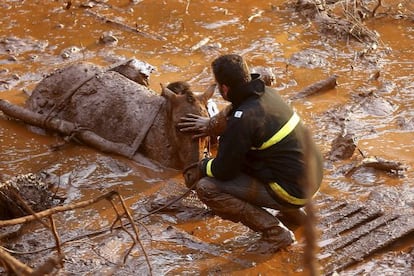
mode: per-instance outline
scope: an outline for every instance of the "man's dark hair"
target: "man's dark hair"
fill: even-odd
[[[232,88],[245,84],[251,81],[250,72],[247,65],[241,56],[234,54],[230,54],[221,56],[214,60],[211,65],[216,81],[220,84],[224,84]]]

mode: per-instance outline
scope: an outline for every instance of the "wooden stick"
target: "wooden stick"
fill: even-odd
[[[14,225],[21,224],[39,219],[50,216],[54,214],[66,211],[85,207],[93,204],[104,199],[110,200],[114,195],[119,194],[115,191],[111,191],[107,193],[95,198],[64,206],[59,206],[39,212],[34,215],[30,215],[18,218],[7,220],[0,220],[0,227],[10,226]]]
[[[90,10],[88,10],[84,11],[88,14],[93,16],[105,22],[111,23],[112,24],[125,30],[140,34],[144,37],[156,40],[164,41],[168,40],[166,38],[162,36],[157,34],[153,34],[146,32],[143,31],[135,27],[135,28],[118,21],[114,19],[111,19],[105,16],[99,14]]]
[[[1,259],[8,264],[10,268],[14,270],[12,271],[18,275],[29,275],[33,273],[33,269],[16,259],[8,253],[0,246],[0,259]]]
[[[123,208],[127,217],[131,224],[134,230],[136,237],[136,241],[140,246],[142,250],[147,263],[149,268],[150,275],[152,275],[152,268],[150,264],[148,256],[140,239],[139,238],[139,232],[137,227],[135,224],[131,214],[124,201],[121,195],[118,193],[117,195],[121,202]]]
[[[51,230],[55,239],[55,240],[57,251],[59,255],[62,255],[61,244],[61,240],[56,228],[56,226],[52,215],[49,216],[49,217],[51,228]]]
[[[375,17],[375,14],[377,10],[381,5],[382,7],[382,1],[380,0],[378,0],[378,2],[376,6],[374,8],[372,12],[372,15],[370,16]]]
[[[333,75],[324,80],[319,81],[313,84],[308,86],[299,92],[291,98],[293,100],[302,98],[322,92],[330,90],[334,88],[337,84],[337,75]]]
[[[190,2],[192,1],[188,0],[187,1],[185,10],[185,14],[189,14],[189,10]]]

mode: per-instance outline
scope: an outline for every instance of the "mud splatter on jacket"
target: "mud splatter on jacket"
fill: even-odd
[[[264,149],[259,149],[263,143],[267,141],[279,131],[292,117],[294,113],[292,109],[280,96],[275,90],[265,86],[263,82],[256,77],[247,85],[231,92],[229,98],[233,107],[227,118],[227,126],[220,138],[218,151],[216,158],[204,159],[201,163],[201,169],[204,176],[210,176],[222,180],[229,180],[235,177],[241,172],[248,174],[267,184],[275,182],[292,197],[305,198],[305,190],[301,181],[305,173],[303,157],[304,153],[303,147],[300,142],[305,127],[299,121],[290,132],[280,141]],[[321,183],[322,173],[322,162],[319,153],[315,146],[315,161],[317,165],[317,183]]]

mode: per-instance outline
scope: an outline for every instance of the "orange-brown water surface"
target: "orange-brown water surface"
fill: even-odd
[[[134,57],[158,68],[150,77],[150,89],[160,92],[159,84],[180,80],[188,81],[196,91],[203,91],[213,80],[210,68],[210,62],[220,54],[235,53],[243,55],[251,67],[263,66],[272,69],[276,76],[275,88],[291,103],[311,130],[322,152],[327,155],[331,148],[331,142],[342,130],[331,121],[335,108],[341,107],[349,112],[345,120],[345,130],[354,133],[357,147],[367,156],[374,156],[401,162],[408,168],[401,177],[373,169],[359,169],[350,177],[345,177],[340,169],[359,158],[356,152],[352,159],[327,162],[321,193],[344,199],[362,199],[376,189],[392,189],[405,194],[410,204],[414,205],[414,185],[412,168],[414,164],[414,24],[413,5],[408,1],[383,2],[375,18],[368,21],[367,26],[380,34],[379,44],[374,46],[319,33],[317,25],[297,14],[290,4],[295,1],[210,0],[206,1],[187,0],[167,1],[144,0],[140,1],[117,0],[99,1],[27,1],[3,0],[0,4],[0,98],[22,106],[36,84],[49,72],[75,61],[84,60],[103,65]],[[0,176],[4,181],[16,175],[44,170],[56,176],[59,181],[59,194],[68,198],[64,203],[71,203],[90,198],[111,190],[119,190],[129,204],[139,211],[138,200],[156,191],[158,186],[170,183],[184,183],[180,172],[167,169],[155,170],[120,157],[104,154],[87,147],[71,143],[57,151],[51,151],[50,146],[60,142],[60,138],[35,134],[23,124],[0,116]],[[238,275],[301,275],[304,270],[301,260],[304,228],[296,231],[298,242],[293,249],[262,258],[234,255],[236,261],[221,257],[220,252],[240,252],[252,233],[242,226],[215,217],[179,222],[171,221],[171,225],[192,235],[211,246],[183,248],[180,242],[160,244],[150,257],[153,275],[233,274]],[[66,273],[80,275],[99,275],[104,274],[133,275],[148,274],[141,251],[135,247],[124,265],[120,265],[123,255],[130,245],[124,236],[116,235],[109,242],[102,237],[65,245],[68,256],[65,260]],[[108,203],[103,202],[83,211],[70,212],[59,218],[58,229],[63,237],[72,230],[84,231],[110,225],[114,215]],[[412,239],[343,273],[367,275],[402,275],[410,265],[387,265],[402,252],[413,251]],[[298,100],[289,100],[299,90],[334,74],[338,74],[338,86],[334,89]],[[100,43],[100,37],[109,33],[118,40],[112,44]],[[15,255],[23,261],[35,265],[39,265],[27,254]],[[53,243],[53,239],[33,241],[29,237],[27,241],[42,248],[42,243]],[[92,242],[102,246],[94,251],[83,247]],[[240,259],[254,261],[256,266],[246,267]],[[194,258],[192,252],[198,250],[203,258]],[[214,99],[221,107],[224,103],[218,96]],[[148,232],[159,230],[152,224]],[[54,250],[48,250],[46,256],[53,255]],[[387,14],[387,5],[394,7]],[[357,101],[362,94],[365,102]]]

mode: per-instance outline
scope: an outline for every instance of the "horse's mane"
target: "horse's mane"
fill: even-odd
[[[189,103],[193,103],[195,102],[195,98],[190,86],[187,82],[183,81],[177,81],[169,84],[168,84],[167,88],[168,88],[175,93],[179,95],[186,95],[186,98]]]

